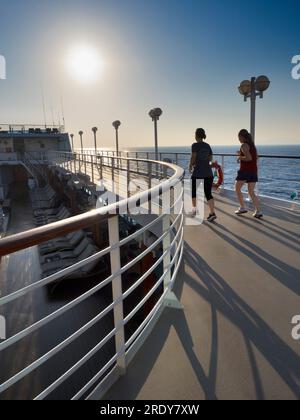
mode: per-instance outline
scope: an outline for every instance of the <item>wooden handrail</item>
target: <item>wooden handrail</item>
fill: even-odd
[[[5,238],[0,240],[0,257],[7,255],[32,246],[38,245],[47,241],[63,236],[81,229],[85,229],[108,219],[109,215],[104,216],[99,210],[92,210],[92,211],[67,219],[20,233]]]
[[[174,175],[169,179],[150,189],[134,195],[131,197],[105,207],[98,209],[66,219],[40,227],[10,236],[0,240],[0,257],[31,247],[76,231],[87,228],[107,220],[117,214],[124,212],[124,210],[135,206],[138,200],[142,204],[162,194],[165,188],[173,186],[183,178],[184,170],[172,164],[162,162],[148,161],[144,162],[155,164],[159,164],[175,171]]]

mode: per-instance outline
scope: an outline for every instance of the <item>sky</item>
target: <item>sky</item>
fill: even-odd
[[[79,145],[78,130],[84,130],[84,145],[89,148],[93,143],[91,127],[97,126],[99,146],[114,147],[114,132],[112,121],[121,119],[120,140],[122,148],[153,146],[153,125],[147,112],[154,107],[161,107],[164,113],[159,122],[159,142],[161,146],[189,146],[193,141],[196,127],[205,127],[211,145],[230,145],[237,142],[237,132],[242,128],[250,128],[250,104],[244,102],[237,89],[240,82],[253,76],[267,75],[272,83],[263,100],[257,101],[257,129],[256,136],[258,144],[300,144],[299,116],[300,82],[291,77],[292,57],[300,54],[299,38],[300,34],[299,23],[300,4],[298,0],[273,1],[213,0],[22,0],[0,0],[0,55],[5,56],[7,80],[0,80],[0,123],[44,124],[43,99],[44,94],[47,124],[62,122],[63,112],[68,132],[75,133],[75,143]],[[86,83],[74,79],[66,65],[70,50],[79,45],[86,45],[97,50],[105,65],[98,80]]]

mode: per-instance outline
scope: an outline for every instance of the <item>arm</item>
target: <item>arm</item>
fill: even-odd
[[[212,163],[213,161],[213,152],[211,147],[209,147],[209,156],[208,157],[209,163]]]
[[[243,144],[241,148],[242,154],[240,154],[239,159],[242,161],[248,162],[252,161],[252,157],[250,151],[250,146],[247,144]]]
[[[190,163],[189,168],[190,172],[192,172],[196,164],[197,154],[198,153],[192,152]]]

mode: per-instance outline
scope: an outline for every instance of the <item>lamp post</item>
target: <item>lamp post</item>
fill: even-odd
[[[97,156],[97,133],[98,129],[97,127],[93,127],[92,130],[94,134],[94,144],[95,152],[95,156]]]
[[[121,123],[118,119],[116,122],[115,120],[112,124],[115,129],[116,133],[116,148],[117,156],[119,156],[119,137],[118,132],[120,125],[121,127]]]
[[[79,131],[80,140],[81,146],[81,154],[83,154],[83,131]]]
[[[158,162],[159,159],[158,144],[158,128],[157,123],[163,112],[160,108],[153,108],[149,113],[149,115],[154,123],[154,128],[155,146],[155,158]]]
[[[71,139],[72,147],[72,152],[74,152],[74,134],[72,134],[70,135]]]
[[[254,142],[255,142],[256,108],[256,98],[259,97],[262,99],[265,91],[269,88],[270,84],[269,78],[265,76],[258,77],[252,77],[251,80],[246,80],[242,81],[238,89],[240,94],[244,96],[245,103],[249,97],[251,102],[250,131]]]

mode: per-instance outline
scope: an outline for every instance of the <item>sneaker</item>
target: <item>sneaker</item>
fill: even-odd
[[[240,208],[234,213],[237,215],[242,215],[248,213],[248,210],[244,208]]]
[[[189,217],[194,218],[197,216],[197,209],[194,209],[190,212],[192,213],[189,213]]]
[[[216,214],[214,213],[212,214],[210,214],[207,219],[207,221],[212,222],[214,222],[217,218]]]
[[[264,217],[262,213],[260,212],[255,212],[253,215],[254,218],[261,219]]]

